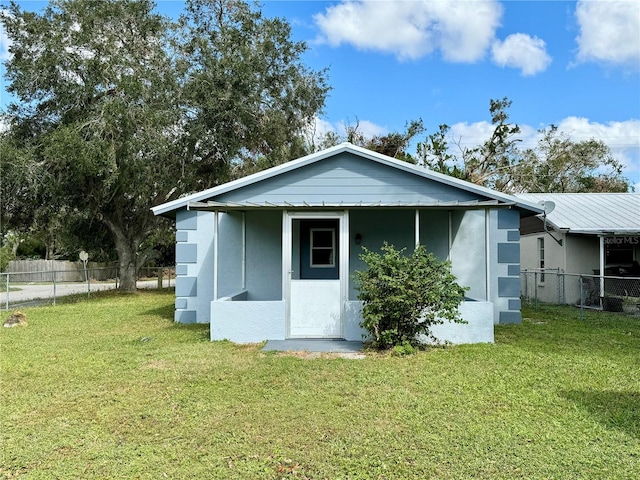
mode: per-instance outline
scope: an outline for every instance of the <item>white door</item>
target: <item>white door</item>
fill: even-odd
[[[289,297],[289,326],[288,337],[293,338],[341,338],[344,296],[343,289],[343,267],[344,263],[341,231],[344,217],[340,214],[329,216],[291,216],[291,255]]]

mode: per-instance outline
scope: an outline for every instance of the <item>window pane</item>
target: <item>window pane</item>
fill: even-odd
[[[314,249],[312,252],[312,266],[332,266],[334,262],[333,261],[333,249]]]
[[[311,229],[312,244],[312,248],[321,247],[333,248],[333,239],[334,233],[333,229],[327,229],[319,230]]]

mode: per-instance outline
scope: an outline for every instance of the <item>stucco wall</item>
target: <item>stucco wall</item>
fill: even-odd
[[[214,320],[211,325],[210,334],[211,340],[222,340],[227,339],[237,343],[255,343],[267,340],[284,340],[286,336],[285,301],[219,301],[210,303],[211,315]]]
[[[477,300],[487,300],[486,275],[486,255],[485,210],[474,210],[470,211],[451,211],[451,245],[450,256],[452,272],[456,277],[459,284],[469,288],[465,296]]]
[[[282,211],[255,210],[246,212],[246,286],[249,301],[271,301],[282,300]]]
[[[245,240],[243,233],[243,214],[239,212],[232,212],[228,213],[220,213],[219,217],[220,237],[219,235],[218,280],[218,298],[236,294],[243,289],[243,245]],[[208,241],[205,237],[204,241]]]
[[[600,269],[600,239],[598,236],[574,235],[568,234],[566,237],[566,262],[565,271],[569,273],[579,273],[592,275],[594,271]]]
[[[214,249],[212,240],[214,235],[214,214],[209,212],[200,212],[181,210],[176,213],[176,279],[175,320],[182,323],[209,323],[210,305],[213,298]]]
[[[519,230],[520,224],[519,211],[511,209],[494,209],[489,212],[490,235],[489,254],[489,264],[490,272],[489,301],[493,302],[494,318],[494,324],[521,323],[520,278],[520,237]]]
[[[538,238],[542,237],[542,233],[539,233],[522,236],[520,242],[521,246],[520,265],[522,270],[535,269],[539,268],[537,245]]]

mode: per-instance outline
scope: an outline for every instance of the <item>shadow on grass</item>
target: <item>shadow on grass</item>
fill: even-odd
[[[151,309],[141,313],[141,315],[149,315],[156,316],[162,319],[162,320],[166,320],[172,322],[174,321],[174,312],[175,310],[173,302],[160,307]]]
[[[622,430],[633,437],[640,439],[640,391],[625,391],[627,392],[612,391],[568,390],[559,392],[561,396],[590,412],[598,422],[608,427]]]

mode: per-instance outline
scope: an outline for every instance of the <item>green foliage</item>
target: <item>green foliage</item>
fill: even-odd
[[[418,349],[408,341],[405,341],[398,345],[395,345],[392,349],[392,354],[395,356],[400,356],[400,357],[404,356],[413,355],[417,353]]]
[[[1,140],[3,169],[2,210],[11,227],[28,225],[27,230],[43,232],[43,236],[61,238],[60,231],[74,223],[73,237],[87,244],[107,231],[118,254],[123,290],[135,289],[136,270],[154,253],[149,241],[158,230],[168,226],[150,212],[151,207],[260,168],[280,163],[299,153],[301,134],[323,107],[327,91],[326,73],[309,70],[301,61],[307,45],[291,40],[290,26],[282,19],[265,19],[257,6],[234,0],[190,0],[177,23],[157,13],[151,0],[51,0],[41,13],[33,13],[12,2],[0,17],[11,44],[11,58],[5,62],[9,91],[19,99],[8,108],[9,131]]]
[[[396,131],[387,134],[368,137],[360,130],[360,122],[356,119],[355,125],[347,124],[343,135],[332,131],[328,132],[321,138],[316,145],[313,141],[309,148],[313,151],[321,150],[327,148],[346,142],[410,163],[416,163],[416,159],[409,153],[409,148],[411,143],[417,135],[422,134],[425,130],[424,124],[422,119],[412,120],[406,123],[404,132]]]
[[[0,248],[0,272],[5,272],[8,266],[10,261],[13,260],[14,256],[11,247],[7,245],[2,245]]]
[[[519,155],[517,144],[520,140],[516,137],[520,132],[519,126],[510,122],[507,110],[512,103],[507,97],[501,99],[491,99],[489,111],[491,116],[491,122],[494,127],[491,137],[482,144],[475,147],[463,147],[458,143],[459,155],[450,152],[447,137],[451,128],[447,124],[440,125],[439,131],[428,136],[426,140],[418,144],[417,151],[419,163],[438,172],[453,176],[476,184],[502,191],[509,191],[509,171],[511,166],[518,161]]]
[[[623,165],[613,157],[609,148],[603,141],[594,139],[574,141],[553,125],[540,131],[541,137],[536,147],[523,150],[518,147],[520,130],[519,126],[509,120],[508,110],[512,103],[507,97],[500,100],[490,100],[491,122],[494,128],[490,138],[477,147],[463,147],[457,140],[458,154],[452,151],[449,144],[450,128],[447,124],[440,125],[438,130],[416,146],[418,163],[435,171],[507,193],[540,192],[624,192],[629,191],[629,182],[622,174]]]
[[[595,192],[627,192],[629,188],[628,180],[622,175],[623,165],[612,156],[609,148],[603,141],[592,139],[575,142],[570,139],[553,124],[547,128],[540,130],[541,137],[536,147],[523,152],[522,160],[514,168],[514,188],[519,191],[572,193]]]
[[[398,346],[401,351],[406,351],[406,346],[417,346],[422,335],[433,339],[430,329],[432,325],[441,324],[447,321],[463,323],[458,311],[458,306],[464,299],[465,288],[458,285],[448,262],[441,262],[420,244],[411,255],[405,255],[405,249],[398,250],[385,242],[380,253],[363,248],[364,252],[359,256],[367,266],[366,271],[356,271],[359,293],[358,298],[363,301],[363,321],[360,325],[367,330],[372,338],[372,344],[375,348],[386,349]]]

